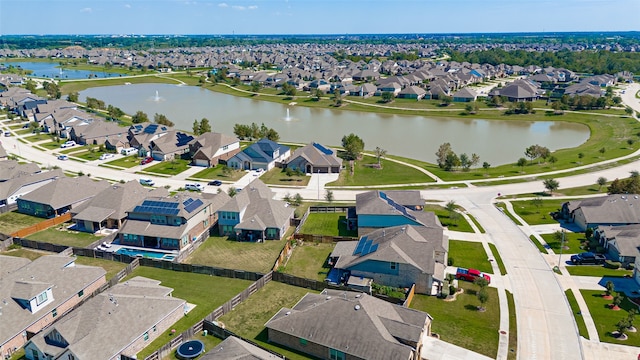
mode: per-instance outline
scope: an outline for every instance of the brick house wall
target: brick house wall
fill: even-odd
[[[164,318],[147,330],[148,335],[148,339],[144,341],[144,333],[140,334],[132,343],[123,350],[121,354],[130,357],[134,356],[162,334],[166,330],[168,329],[179,320],[184,317],[184,312],[183,308],[186,303],[184,301]],[[153,330],[155,325],[156,331]]]

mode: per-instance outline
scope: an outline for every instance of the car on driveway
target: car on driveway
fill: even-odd
[[[76,145],[76,142],[72,140],[68,141],[67,141],[59,146],[62,148],[67,148],[72,147]]]
[[[593,252],[584,252],[579,254],[571,256],[571,262],[574,264],[581,265],[585,264],[586,265],[599,265],[604,264],[606,260],[606,256],[601,254],[591,253]]]
[[[104,160],[109,159],[115,157],[115,155],[110,153],[104,153],[100,156],[99,160]]]
[[[185,188],[186,190],[195,191],[204,191],[204,187],[202,184],[196,183],[191,183],[189,184],[185,184]]]
[[[141,160],[140,165],[143,165],[151,163],[153,160],[153,158],[151,157],[145,157],[145,158]]]
[[[215,180],[208,182],[208,185],[219,186],[223,185],[221,184],[223,183],[219,180]]]
[[[62,160],[65,161],[69,159],[70,158],[66,155],[63,154],[58,156],[58,160]]]
[[[153,186],[155,184],[153,180],[148,178],[140,178],[139,181],[141,185]]]
[[[459,280],[463,280],[472,282],[476,279],[482,277],[483,277],[490,283],[491,279],[489,275],[483,273],[476,269],[474,269],[458,268],[456,273],[455,278]]]

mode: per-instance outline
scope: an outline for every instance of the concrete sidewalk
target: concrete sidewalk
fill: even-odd
[[[432,337],[423,337],[422,359],[427,360],[488,360],[492,358],[486,356],[440,340]]]

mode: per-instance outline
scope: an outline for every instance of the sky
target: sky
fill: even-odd
[[[43,35],[68,34],[192,34],[215,35],[242,34],[301,34],[452,33],[498,32],[630,31],[640,31],[640,0],[391,0],[144,0],[0,0],[0,35],[24,34]]]

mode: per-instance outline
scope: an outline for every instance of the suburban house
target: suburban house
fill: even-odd
[[[86,125],[94,121],[95,119],[91,114],[71,108],[64,108],[51,113],[39,120],[41,121],[45,131],[58,135],[64,138],[68,138],[72,126],[77,126]]]
[[[127,216],[127,211],[146,198],[150,196],[157,196],[166,197],[169,193],[167,189],[161,188],[150,189],[143,186],[137,181],[133,180],[122,184],[118,183],[114,184],[106,188],[90,199],[71,210],[72,220],[76,225],[75,230],[94,233],[103,229],[119,229],[122,225]]]
[[[473,90],[466,87],[457,91],[452,95],[453,97],[453,101],[456,102],[471,102],[476,101],[477,97],[477,92]]]
[[[635,263],[637,257],[640,257],[640,224],[635,225],[609,226],[598,226],[594,232],[594,237],[606,250],[607,254],[610,259],[621,263],[625,268]]]
[[[18,198],[26,194],[59,178],[65,177],[62,169],[58,169],[47,171],[42,171],[34,164],[19,164],[13,161],[9,160],[0,162],[0,207],[10,205],[16,204]],[[3,165],[15,163],[17,164],[11,169]],[[37,170],[33,169],[33,165]]]
[[[31,261],[27,259],[10,256],[0,255],[0,267],[2,271],[0,278],[1,319],[0,324],[0,358],[5,359],[24,345],[31,337],[57,320],[92,293],[106,283],[105,270],[99,267],[79,265],[75,264],[75,257],[56,255],[43,256]]]
[[[541,91],[537,83],[525,80],[517,80],[508,84],[502,88],[497,88],[491,91],[489,95],[492,96],[499,96],[506,97],[508,101],[512,102],[531,101],[537,100],[540,96]]]
[[[197,166],[212,167],[217,165],[220,160],[226,161],[239,152],[240,152],[240,144],[238,138],[220,133],[212,132],[208,132],[198,136],[192,144],[190,144],[190,152],[192,155],[193,164]]]
[[[127,128],[121,127],[115,122],[109,122],[97,119],[91,123],[71,126],[69,138],[79,144],[100,145],[105,144],[106,141],[113,138],[117,141],[121,139],[126,139],[128,132]]]
[[[305,173],[340,173],[342,166],[342,159],[337,156],[335,150],[326,147],[320,144],[314,142],[303,147],[296,149],[291,157],[286,164],[286,167],[295,170],[299,170]]]
[[[398,98],[413,99],[419,100],[425,97],[426,93],[426,92],[423,88],[413,85],[412,86],[408,86],[401,90],[397,95]]]
[[[129,211],[127,217],[119,231],[119,243],[125,245],[166,250],[182,250],[189,246],[201,236],[209,231],[215,223],[218,209],[225,202],[229,201],[229,197],[225,192],[215,195],[198,194],[187,192],[182,192],[170,197],[150,196],[141,201]]]
[[[274,193],[261,180],[255,179],[239,193],[218,209],[218,222],[220,235],[229,236],[240,241],[280,240],[284,235],[294,215],[294,209],[285,202],[273,199]]]
[[[126,141],[124,139],[114,138],[109,139],[104,143],[107,149],[120,151],[123,148],[133,147],[140,150],[140,155],[147,155],[150,149],[151,141],[155,140],[167,134],[172,128],[166,126],[148,122],[144,123],[134,124],[128,128],[128,133]]]
[[[442,227],[436,215],[432,212],[427,212],[423,211],[424,201],[421,197],[419,191],[381,191],[375,190],[356,195],[356,202],[355,215],[352,210],[348,215],[348,225],[350,228],[357,225],[359,237],[365,235],[377,229],[400,225],[414,225],[419,226]]]
[[[379,229],[362,236],[358,241],[344,241],[337,243],[330,257],[331,261],[338,273],[333,277],[346,279],[348,284],[350,277],[369,279],[378,284],[400,288],[409,288],[415,283],[415,292],[423,294],[439,294],[444,280],[444,272],[446,265],[448,246],[448,237],[444,235],[443,228],[439,226],[422,226],[403,225]]]
[[[273,342],[320,359],[421,360],[423,339],[430,336],[432,318],[426,313],[396,305],[363,293],[345,291],[325,290],[319,294],[308,293],[292,308],[282,308],[264,325],[267,329],[269,342]]]
[[[252,144],[226,161],[228,166],[235,169],[248,170],[263,169],[267,171],[272,169],[289,158],[291,154],[288,146],[281,145],[266,138],[263,138]]]
[[[230,360],[234,359],[239,360],[265,360],[282,359],[282,357],[277,356],[270,352],[234,336],[230,336],[215,347],[207,352],[198,359],[201,360]]]
[[[92,198],[111,185],[105,180],[95,181],[85,175],[77,178],[61,177],[30,192],[17,199],[18,207],[18,211],[25,214],[46,218],[51,218],[67,212],[86,201]]]
[[[30,339],[24,347],[26,358],[30,360],[50,359],[99,360],[120,359],[122,355],[132,358],[140,351],[176,322],[185,316],[187,304],[185,300],[170,296],[173,289],[159,285],[161,281],[140,277],[135,277],[127,281],[116,285],[90,299],[44,331]]]
[[[150,142],[150,156],[159,161],[178,159],[188,154],[191,143],[194,141],[194,137],[183,132],[173,130],[168,132],[164,135]]]
[[[600,226],[614,226],[640,224],[640,200],[638,195],[632,194],[614,194],[600,197],[569,201],[562,204],[561,212],[561,216],[569,221],[573,222],[583,231],[589,228],[594,228]]]

